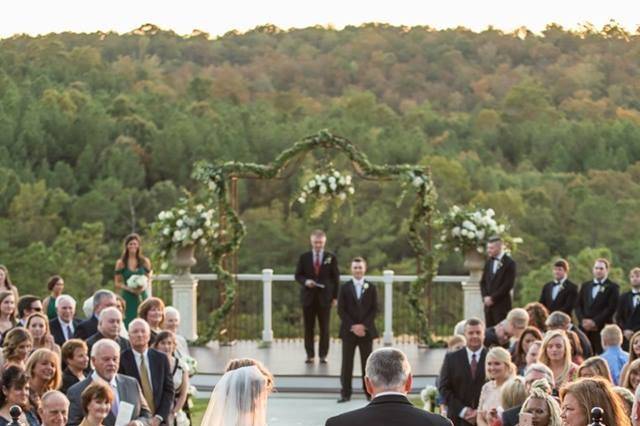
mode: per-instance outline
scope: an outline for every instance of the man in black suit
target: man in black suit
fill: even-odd
[[[70,295],[61,295],[56,300],[56,307],[57,317],[49,322],[50,331],[54,338],[55,343],[60,346],[73,337],[76,329],[80,323],[80,320],[74,318],[75,314],[76,302]]]
[[[571,316],[578,296],[578,287],[568,279],[569,263],[563,259],[559,259],[554,263],[553,270],[554,280],[545,284],[540,294],[539,302],[545,306],[550,313],[559,310]]]
[[[394,348],[380,348],[373,352],[367,361],[365,383],[368,391],[373,397],[372,402],[365,407],[326,420],[325,426],[349,426],[356,425],[379,426],[399,425],[406,426],[450,426],[451,422],[442,416],[430,413],[413,406],[406,396],[411,389],[412,383],[411,368],[405,354]]]
[[[96,380],[108,384],[114,393],[115,399],[110,412],[103,422],[104,426],[114,426],[123,402],[133,405],[133,410],[128,425],[143,425],[158,426],[157,420],[152,420],[147,404],[137,381],[133,378],[118,373],[120,358],[120,347],[110,339],[103,339],[94,346],[91,355],[91,360],[95,370],[85,379],[70,387],[67,393],[70,404],[68,426],[77,426],[81,423],[84,416],[81,398],[82,392]]]
[[[616,317],[617,322],[623,333],[625,340],[625,347],[628,347],[629,341],[631,337],[636,331],[640,330],[640,302],[640,268],[636,268],[631,269],[629,276],[632,289],[622,294],[619,301]]]
[[[366,261],[361,257],[355,257],[351,263],[351,272],[353,279],[343,284],[339,292],[338,311],[341,320],[340,331],[340,336],[342,340],[341,398],[337,402],[345,402],[350,400],[352,391],[353,362],[356,346],[359,350],[362,370],[363,388],[368,400],[371,396],[367,391],[364,381],[366,360],[372,351],[373,341],[378,335],[374,321],[378,310],[377,303],[377,291],[374,285],[364,279],[366,268]]]
[[[174,385],[169,363],[166,355],[148,347],[151,334],[148,322],[136,317],[129,325],[129,332],[131,348],[122,353],[121,358],[119,372],[136,379],[140,385],[143,394],[149,406],[153,418],[158,420],[160,424],[166,424],[174,402]]]
[[[545,365],[541,363],[534,363],[527,367],[525,371],[525,393],[529,396],[532,385],[536,380],[545,379],[549,384],[549,389],[555,388],[553,372]],[[519,424],[519,414],[523,405],[521,404],[506,410],[502,414],[502,426],[515,426]]]
[[[314,338],[316,317],[319,324],[320,333],[319,352],[320,362],[325,364],[329,346],[329,326],[331,306],[337,303],[339,283],[339,275],[338,262],[335,255],[324,250],[326,242],[326,234],[320,230],[314,230],[310,238],[312,250],[301,255],[298,262],[295,274],[295,278],[301,287],[301,299],[303,307],[304,331],[305,348],[307,356],[306,363],[313,363],[315,357]]]
[[[583,356],[585,360],[593,355],[593,350],[590,341],[584,332],[573,324],[570,316],[561,311],[555,311],[550,314],[545,323],[547,331],[559,329],[561,330],[574,332],[578,336],[582,350]]]
[[[505,319],[512,306],[511,297],[510,293],[514,286],[516,274],[516,264],[514,260],[503,251],[503,245],[502,240],[498,237],[491,237],[487,245],[487,252],[490,258],[486,261],[480,283],[481,292],[483,299],[486,323],[487,328],[493,326]]]
[[[121,347],[121,353],[130,348],[130,344],[128,340],[120,335],[122,320],[122,313],[117,307],[109,307],[104,309],[100,313],[98,327],[98,331],[88,339],[86,341],[89,352],[90,354],[93,345],[98,341],[106,338],[114,341]]]
[[[578,300],[575,311],[580,327],[588,337],[595,355],[599,355],[602,351],[600,332],[605,325],[613,323],[613,318],[618,304],[619,292],[619,285],[608,279],[609,263],[606,259],[599,258],[594,262],[593,271],[593,280],[583,283],[580,289]]]
[[[485,327],[481,320],[477,318],[471,318],[466,321],[464,328],[464,335],[468,344],[462,349],[447,354],[443,363],[439,380],[439,390],[447,407],[447,414],[455,426],[467,426],[475,423],[481,390],[485,380],[485,360],[487,351],[483,346]]]
[[[102,310],[108,307],[117,307],[117,300],[115,294],[108,290],[103,289],[94,293],[93,300],[93,315],[89,318],[79,324],[75,331],[74,337],[79,339],[86,340],[97,332],[98,322],[98,318]]]

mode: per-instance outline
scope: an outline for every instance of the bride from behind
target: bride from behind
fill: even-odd
[[[202,425],[213,426],[266,426],[266,414],[267,398],[271,388],[270,383],[261,371],[255,366],[248,366],[232,370],[224,374],[214,389],[206,411],[202,421]]]

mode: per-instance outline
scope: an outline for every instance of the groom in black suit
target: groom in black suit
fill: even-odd
[[[541,292],[539,302],[545,306],[550,313],[557,311],[562,311],[571,317],[578,295],[578,287],[568,279],[569,265],[567,261],[563,259],[559,259],[554,263],[553,270],[554,280],[545,284]]]
[[[306,363],[313,363],[315,356],[314,338],[316,317],[318,320],[320,332],[319,352],[320,362],[325,364],[329,348],[329,330],[330,312],[332,305],[337,304],[339,281],[340,276],[336,256],[332,253],[325,251],[326,235],[322,230],[314,230],[310,238],[312,250],[301,255],[298,262],[295,274],[295,278],[301,287],[300,295],[303,307],[304,331],[305,348],[307,356]]]
[[[412,383],[411,367],[405,354],[394,348],[380,348],[373,352],[367,361],[365,382],[367,390],[373,397],[372,402],[365,407],[330,418],[326,422],[325,426],[350,426],[355,425],[378,426],[400,425],[405,426],[450,426],[451,422],[442,416],[431,413],[413,406],[406,396],[411,389]]]
[[[487,245],[487,252],[490,258],[486,261],[480,283],[481,293],[483,298],[486,326],[489,327],[496,325],[505,319],[512,306],[511,297],[511,291],[514,286],[516,274],[516,264],[514,260],[503,251],[503,245],[502,240],[498,237],[491,237]]]
[[[578,319],[580,327],[585,333],[589,339],[595,355],[599,355],[602,351],[600,332],[606,324],[612,324],[614,315],[618,304],[619,292],[619,286],[608,278],[609,268],[609,264],[608,260],[600,258],[594,262],[593,271],[593,279],[582,284],[580,290],[577,304],[575,308],[575,314]]]
[[[378,336],[374,321],[378,310],[377,303],[377,291],[374,285],[363,278],[366,271],[366,261],[361,257],[355,257],[351,263],[351,272],[353,279],[343,284],[339,292],[338,311],[341,320],[340,335],[342,342],[341,396],[338,403],[349,401],[351,397],[352,391],[353,362],[356,346],[359,350],[362,370],[363,388],[368,400],[371,397],[366,388],[364,380],[366,360],[372,351],[373,339]]]

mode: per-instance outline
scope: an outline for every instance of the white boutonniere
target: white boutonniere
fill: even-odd
[[[328,257],[324,260],[323,264],[326,265],[327,265],[331,264],[332,260],[332,257],[330,256],[326,256]]]
[[[600,286],[598,293],[599,294],[604,293],[605,289],[605,285],[603,282]]]
[[[367,290],[369,287],[369,285],[366,281],[363,285],[363,290]]]

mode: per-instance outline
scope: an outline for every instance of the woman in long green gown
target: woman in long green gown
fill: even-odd
[[[142,248],[141,239],[138,234],[132,233],[125,238],[123,253],[116,263],[115,270],[115,287],[126,302],[126,309],[124,321],[127,328],[129,323],[136,318],[139,304],[149,297],[149,291],[151,284],[151,264],[149,259],[142,254]],[[135,275],[143,275],[147,277],[148,283],[145,287],[134,288],[127,285],[130,278]]]

